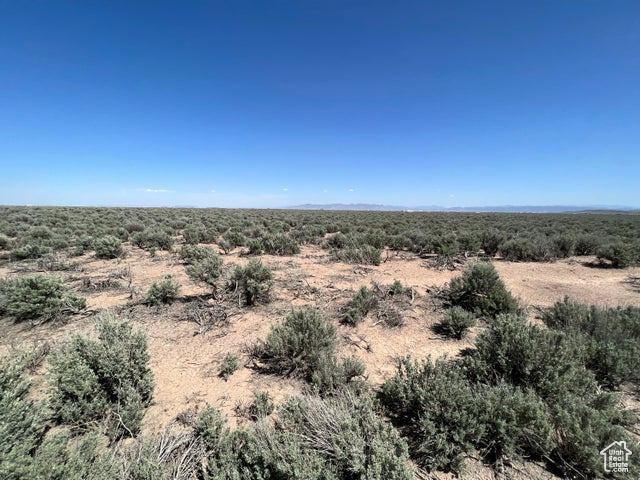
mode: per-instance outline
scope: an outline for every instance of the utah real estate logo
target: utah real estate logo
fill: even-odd
[[[602,455],[604,460],[604,469],[606,473],[628,473],[629,465],[629,456],[633,453],[627,448],[626,441],[617,441],[612,443],[599,452]]]

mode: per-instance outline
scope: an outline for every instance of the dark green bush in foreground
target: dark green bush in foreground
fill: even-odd
[[[199,415],[196,430],[207,448],[209,478],[240,478],[249,480],[276,479],[334,480],[343,479],[359,480],[372,479],[409,480],[413,477],[408,462],[407,446],[395,429],[377,415],[370,397],[357,398],[347,393],[325,400],[314,396],[293,397],[281,407],[276,429],[263,421],[246,430],[230,430],[219,412],[209,407]]]
[[[454,307],[447,309],[440,323],[436,325],[436,331],[446,336],[457,339],[461,339],[466,336],[468,329],[476,325],[476,319],[474,314],[463,309],[462,307],[454,306]]]
[[[316,392],[324,395],[347,388],[359,391],[365,388],[362,378],[364,374],[364,364],[358,359],[350,357],[339,360],[336,356],[338,342],[335,327],[316,309],[308,307],[292,311],[281,324],[273,326],[265,341],[261,345],[260,359],[268,370],[287,376],[296,376],[308,382]]]
[[[504,458],[529,458],[544,461],[550,469],[570,478],[599,478],[603,475],[601,458],[596,453],[616,439],[625,440],[636,448],[625,428],[635,421],[630,412],[621,410],[615,394],[603,392],[594,375],[585,365],[584,344],[572,335],[533,326],[517,316],[505,315],[492,320],[488,329],[480,335],[470,356],[453,362],[442,361],[414,363],[406,359],[399,363],[397,374],[385,383],[380,393],[380,398],[389,415],[407,436],[413,458],[426,469],[461,470],[464,453],[474,450],[481,452],[487,462],[492,462]],[[638,468],[633,459],[629,474],[613,478],[637,479]]]
[[[154,386],[152,373],[148,367],[149,355],[147,351],[147,342],[145,334],[135,330],[131,324],[107,317],[97,324],[98,341],[79,336],[74,337],[70,344],[55,354],[51,359],[52,373],[51,404],[58,422],[84,429],[91,425],[103,425],[107,434],[112,438],[118,438],[124,436],[135,436],[139,431],[144,411],[151,401]]]
[[[86,304],[85,299],[67,291],[61,279],[42,276],[27,277],[6,281],[0,284],[0,297],[5,298],[0,303],[0,312],[3,308],[6,314],[17,322],[28,321],[39,323],[60,319],[66,315],[76,313],[85,308]]]
[[[594,306],[581,305],[566,298],[543,313],[543,322],[552,329],[563,331],[583,345],[583,352],[586,366],[594,372],[598,381],[607,388],[616,388],[626,382],[637,383],[640,379],[640,307],[599,308]]]
[[[430,470],[434,469],[460,471],[463,465],[463,456],[474,448],[482,431],[482,427],[478,419],[473,393],[466,381],[462,371],[455,363],[440,359],[434,363],[429,360],[421,364],[406,358],[398,361],[396,376],[392,377],[384,384],[380,393],[380,398],[388,414],[406,434],[414,460],[424,468]]]
[[[283,374],[309,378],[320,365],[324,357],[334,355],[337,347],[336,328],[324,318],[320,311],[308,307],[300,310],[293,310],[282,323],[274,326],[264,342],[264,351],[262,359],[269,368]]]
[[[492,263],[474,263],[459,277],[453,278],[450,284],[450,299],[452,304],[463,308],[478,315],[482,315],[492,317],[498,314],[515,312],[517,308],[517,303],[505,286]]]

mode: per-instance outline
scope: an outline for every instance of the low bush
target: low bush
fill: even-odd
[[[51,252],[51,248],[47,246],[40,245],[34,244],[26,244],[26,245],[18,247],[11,251],[11,256],[15,259],[19,260],[30,259],[34,259],[39,258]]]
[[[471,312],[469,312],[458,306],[454,306],[453,308],[447,309],[440,323],[436,325],[436,331],[446,336],[457,339],[461,339],[465,337],[469,328],[475,326],[476,322],[475,315]]]
[[[344,479],[361,480],[371,479],[408,480],[412,479],[412,472],[408,464],[407,446],[395,429],[376,414],[373,403],[368,397],[358,398],[344,394],[328,399],[322,399],[314,396],[294,397],[280,408],[278,424],[276,428],[263,421],[259,421],[247,430],[230,430],[226,425],[226,421],[217,410],[209,407],[201,412],[196,425],[196,430],[207,449],[208,464],[205,474],[206,478],[240,478],[251,480],[274,478],[296,478],[308,480]]]
[[[197,257],[192,257],[189,264],[185,267],[185,271],[190,278],[197,283],[203,283],[211,287],[215,294],[216,286],[218,280],[222,274],[222,268],[223,262],[219,255],[212,249],[207,248],[198,250]]]
[[[78,256],[82,255],[93,248],[94,242],[94,237],[87,235],[81,235],[76,238],[74,243],[75,247],[70,254],[73,256]]]
[[[239,368],[239,357],[235,354],[227,353],[220,367],[219,372],[220,377],[227,381],[232,374]]]
[[[551,242],[553,249],[553,256],[556,258],[566,258],[574,254],[576,241],[573,237],[566,235],[556,235],[551,238]]]
[[[159,282],[154,282],[148,291],[146,297],[146,302],[150,305],[156,305],[172,303],[177,298],[180,287],[179,283],[173,280],[171,276],[167,275],[164,279]]]
[[[313,373],[321,367],[322,362],[327,362],[327,357],[334,358],[337,345],[336,328],[323,317],[319,310],[308,307],[302,309],[292,310],[286,318],[283,323],[273,326],[264,343],[263,348],[262,360],[270,370],[287,376],[291,375],[311,380]]]
[[[0,358],[0,439],[0,478],[11,480],[28,479],[33,459],[32,455],[43,439],[46,432],[45,422],[47,417],[46,407],[28,396],[32,383],[26,373],[26,367],[30,356],[28,352],[24,352]]]
[[[344,313],[341,319],[341,322],[348,325],[355,326],[359,324],[373,307],[377,304],[377,299],[371,290],[369,290],[366,286],[362,286],[359,290],[345,306],[343,310]]]
[[[396,375],[385,382],[380,393],[380,399],[390,417],[409,437],[410,452],[417,463],[427,470],[444,470],[458,472],[463,468],[464,455],[471,451],[477,443],[482,433],[482,426],[478,419],[478,414],[473,394],[462,371],[455,363],[440,359],[433,362],[430,359],[421,364],[413,362],[408,357],[398,361]]]
[[[189,225],[183,230],[183,236],[185,243],[189,245],[193,245],[204,242],[206,237],[206,231],[203,226]]]
[[[522,262],[526,261],[543,262],[551,261],[557,258],[556,252],[556,248],[552,242],[547,237],[538,235],[531,238],[527,237],[521,237],[513,238],[502,243],[499,248],[499,252],[504,259],[511,261]]]
[[[69,344],[53,354],[51,361],[51,405],[57,421],[83,430],[92,425],[103,425],[106,433],[113,439],[125,436],[135,436],[139,432],[145,409],[151,402],[154,384],[152,372],[148,367],[149,356],[145,334],[134,329],[132,324],[105,315],[97,325],[98,339],[94,340],[76,335]]]
[[[0,234],[0,250],[7,250],[11,248],[12,243],[10,238],[3,234]]]
[[[266,391],[258,391],[254,393],[254,399],[252,403],[249,408],[249,412],[251,416],[254,420],[257,420],[265,418],[272,414],[275,409],[273,399],[270,394]]]
[[[482,386],[474,388],[476,407],[478,414],[478,420],[482,427],[482,432],[478,439],[477,446],[481,449],[486,460],[495,461],[504,458],[527,458],[535,460],[539,460],[552,451],[554,445],[553,440],[555,432],[547,406],[533,390],[520,388],[501,382],[494,386]]]
[[[489,328],[481,334],[476,343],[477,350],[462,362],[466,373],[473,382],[484,384],[508,383],[516,387],[533,392],[544,402],[549,415],[548,420],[553,429],[553,438],[544,456],[552,463],[552,468],[559,470],[564,474],[581,478],[593,478],[601,474],[601,465],[593,457],[593,452],[612,442],[614,438],[629,440],[628,435],[622,426],[631,422],[631,418],[618,408],[619,401],[615,395],[602,391],[593,374],[584,365],[585,357],[584,346],[579,339],[560,331],[547,330],[527,323],[524,319],[513,316],[502,316],[493,321]],[[545,444],[533,436],[539,447]],[[528,451],[532,455],[538,455],[540,450]],[[541,423],[537,428],[546,431]]]
[[[600,247],[597,251],[597,258],[602,263],[608,261],[613,268],[625,268],[630,266],[634,260],[634,253],[631,247],[623,243],[616,243]]]
[[[242,303],[249,306],[268,301],[269,297],[269,292],[273,284],[273,275],[271,270],[262,264],[260,260],[252,260],[245,266],[236,266],[229,279],[226,286],[227,291],[237,292]]]
[[[601,308],[579,304],[566,298],[543,313],[543,321],[551,328],[563,331],[584,345],[585,366],[594,372],[598,381],[607,388],[614,389],[626,382],[638,383],[640,379],[640,307]]]
[[[450,284],[450,300],[453,306],[459,306],[478,315],[493,316],[503,313],[511,313],[517,311],[517,302],[507,290],[500,278],[492,263],[474,263],[459,277],[453,278]]]
[[[144,224],[140,222],[131,221],[133,222],[128,222],[124,225],[125,231],[126,229],[128,233],[132,234],[138,232],[142,232],[145,228]]]
[[[103,237],[97,238],[94,242],[93,246],[97,258],[106,259],[111,259],[116,258],[122,255],[123,253],[122,245],[120,239],[114,236],[108,235]]]
[[[330,478],[410,480],[414,476],[408,464],[409,457],[406,442],[401,439],[396,430],[376,414],[374,403],[370,397],[364,396],[357,398],[348,392],[325,399],[313,396],[305,396],[291,399],[280,408],[280,417],[283,428],[302,440],[303,448],[315,453],[321,454],[327,464],[331,465],[334,475],[321,477]]]
[[[503,237],[497,230],[493,230],[483,232],[480,241],[480,245],[485,254],[492,257],[498,253],[500,245],[503,241]]]
[[[181,247],[178,253],[180,258],[184,263],[188,264],[192,264],[207,258],[216,256],[217,254],[213,248],[205,246],[201,246],[186,244]]]
[[[296,241],[287,234],[281,233],[275,234],[266,234],[257,240],[258,246],[249,250],[260,250],[258,251],[252,251],[251,254],[258,254],[263,253],[275,255],[285,256],[298,254],[300,251],[300,246]]]
[[[382,250],[378,248],[369,245],[365,245],[361,247],[350,247],[338,250],[339,249],[333,250],[332,255],[335,260],[347,263],[374,265],[380,265],[382,259],[381,256]]]
[[[544,400],[557,398],[567,392],[584,392],[596,387],[592,377],[582,364],[583,352],[582,347],[561,332],[552,331],[528,324],[524,318],[516,315],[502,315],[491,321],[488,328],[480,334],[476,342],[476,349],[473,354],[465,359],[469,375],[477,381],[490,383],[500,379],[522,388],[534,389]]]
[[[131,238],[131,242],[135,245],[141,248],[148,249],[154,248],[169,251],[173,248],[174,241],[173,237],[163,230],[153,229],[155,230],[145,230],[134,234]]]
[[[4,298],[4,309],[7,315],[17,322],[30,321],[35,324],[60,319],[69,314],[77,313],[86,307],[86,300],[67,291],[62,280],[58,278],[51,278],[43,276],[17,278],[19,279],[7,281],[0,284],[0,293]]]
[[[575,241],[574,250],[575,255],[583,256],[590,255],[595,255],[600,245],[600,239],[594,235],[589,234],[587,235],[584,234],[577,237]]]

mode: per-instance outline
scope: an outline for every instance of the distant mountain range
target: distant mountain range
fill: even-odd
[[[530,205],[520,206],[514,205],[471,207],[416,206],[412,207],[374,204],[346,204],[337,203],[333,204],[307,204],[284,207],[290,209],[313,210],[350,210],[373,211],[403,211],[448,212],[491,212],[514,213],[612,213],[639,214],[640,210],[624,206],[606,206],[600,205],[578,206],[557,205],[555,206],[540,206]]]

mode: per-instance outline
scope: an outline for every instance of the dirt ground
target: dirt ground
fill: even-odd
[[[483,325],[473,328],[469,336],[461,341],[445,339],[431,330],[441,316],[428,292],[447,283],[462,272],[435,269],[426,260],[409,253],[382,255],[386,260],[379,266],[358,266],[331,261],[327,251],[315,246],[303,246],[300,254],[290,257],[262,256],[262,262],[274,270],[275,282],[270,303],[249,308],[237,306],[232,299],[225,302],[229,324],[201,333],[197,324],[185,319],[186,301],[163,307],[148,307],[139,303],[152,283],[170,275],[181,284],[180,296],[189,298],[208,293],[187,277],[176,253],[159,252],[154,256],[140,249],[128,247],[125,258],[99,261],[89,254],[72,260],[78,262],[76,270],[49,274],[63,277],[70,287],[86,298],[91,315],[75,318],[66,325],[45,325],[32,328],[21,325],[1,324],[0,353],[5,353],[22,343],[62,342],[72,334],[91,332],[95,313],[106,308],[127,317],[147,332],[155,383],[154,402],[145,416],[143,429],[147,432],[159,431],[187,409],[199,409],[208,403],[219,407],[229,416],[231,423],[243,423],[237,412],[250,403],[255,391],[267,390],[279,401],[304,389],[298,381],[264,374],[250,367],[247,349],[258,340],[265,338],[271,326],[283,320],[292,307],[311,305],[320,309],[337,325],[341,355],[355,355],[365,363],[369,380],[376,387],[394,372],[395,358],[406,355],[419,359],[428,356],[453,356],[472,345]],[[619,270],[593,267],[593,258],[576,257],[551,263],[518,263],[495,261],[496,268],[507,287],[527,309],[533,322],[540,307],[548,307],[566,295],[580,302],[602,306],[640,305],[640,292],[633,280],[640,277],[640,267]],[[404,326],[390,329],[370,315],[357,328],[339,325],[339,311],[359,287],[391,283],[398,279],[413,292],[403,312]],[[241,357],[241,368],[225,381],[217,375],[226,353],[235,353]],[[227,268],[247,262],[248,258],[235,251],[222,256]],[[35,273],[15,270],[16,265],[0,266],[0,278]],[[471,478],[495,478],[489,469],[485,477],[480,464]],[[94,286],[107,279],[117,282],[102,291]],[[541,470],[529,478],[553,478]]]

